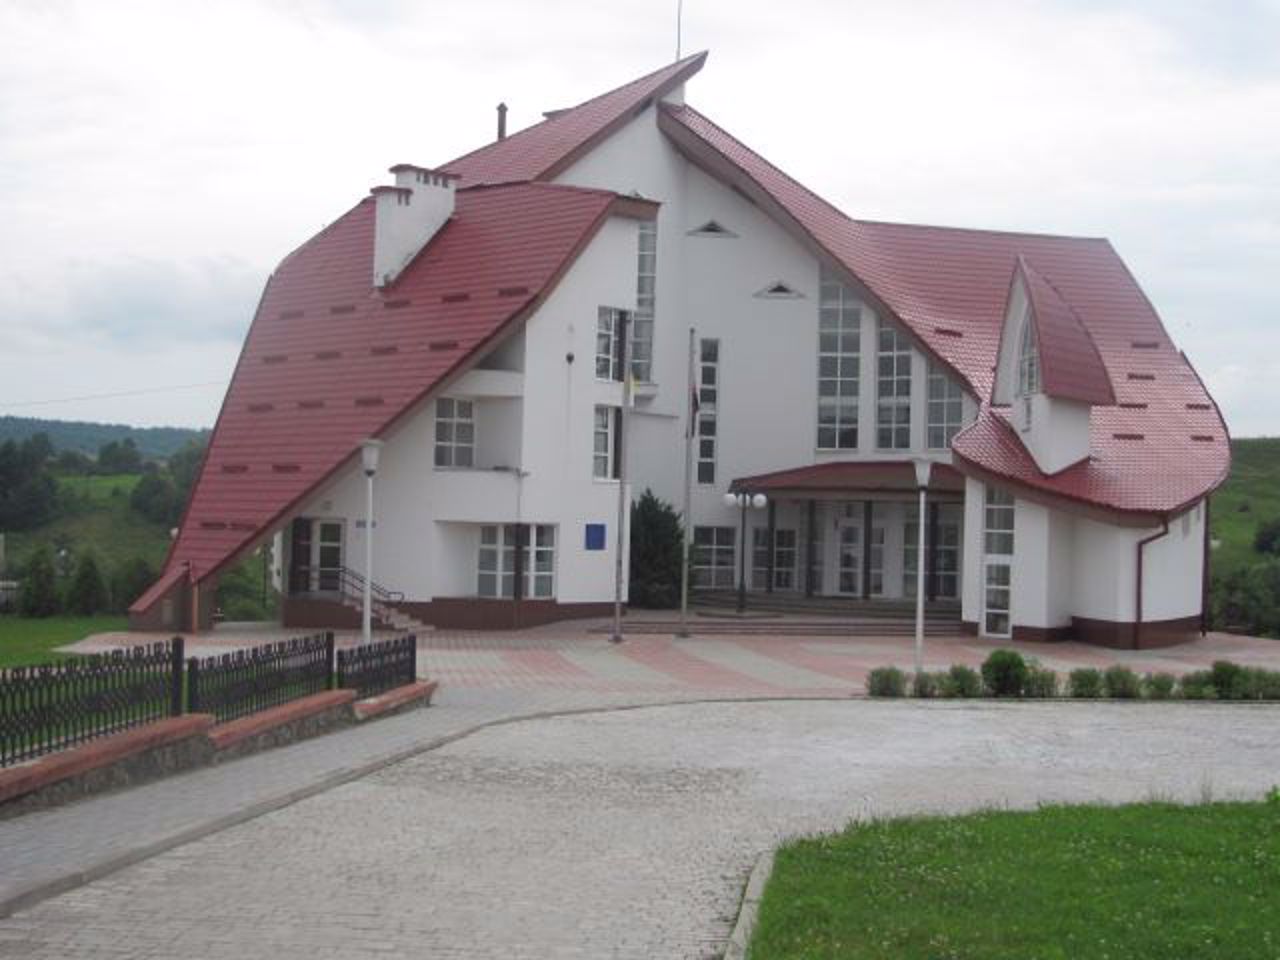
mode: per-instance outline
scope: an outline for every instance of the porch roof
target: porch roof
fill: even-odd
[[[790,493],[803,498],[813,498],[820,494],[843,494],[877,492],[912,492],[917,489],[914,465],[909,461],[844,461],[803,466],[751,476],[735,478],[730,485],[730,492]],[[949,464],[935,463],[932,468],[928,490],[932,493],[962,493],[964,489],[964,476]]]

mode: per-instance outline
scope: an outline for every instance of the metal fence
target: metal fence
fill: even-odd
[[[188,707],[189,711],[213,714],[220,721],[228,721],[330,689],[334,656],[334,638],[332,632],[313,635],[203,659],[192,658],[188,663]]]
[[[394,639],[337,651],[337,687],[345,689],[355,689],[358,698],[368,697],[398,686],[413,683],[416,678],[416,635],[410,634]]]
[[[183,705],[183,639],[176,637],[167,642],[59,662],[0,670],[0,767],[29,760],[35,757],[167,717],[181,714]]]

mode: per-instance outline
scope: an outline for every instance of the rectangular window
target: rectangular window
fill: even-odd
[[[937,365],[930,362],[928,376],[927,419],[927,446],[932,449],[947,449],[955,435],[963,425],[963,391],[959,384],[951,378]]]
[[[987,486],[984,509],[984,545],[985,555],[984,562],[983,633],[993,636],[1008,636],[1011,631],[1011,576],[1014,548],[1014,501],[1009,493]]]
[[[604,405],[597,405],[594,409],[593,454],[593,477],[597,479],[618,479],[618,464],[616,454],[616,446],[620,408]]]
[[[884,596],[885,527],[873,525],[870,532],[869,567],[870,596]]]
[[[469,400],[441,397],[436,402],[435,443],[434,462],[437,467],[472,467],[474,463],[474,403]]]
[[[1040,364],[1035,327],[1028,312],[1024,325],[1019,352],[1018,380],[1019,384],[1018,391],[1019,396],[1027,397],[1040,391]]]
[[[636,311],[632,319],[631,346],[631,367],[633,376],[638,383],[652,383],[652,365],[655,312],[657,237],[655,221],[640,221],[638,229],[638,258]]]
[[[736,531],[734,527],[715,527],[695,526],[693,532],[693,543],[691,569],[693,587],[704,589],[731,589],[735,583],[734,570]]]
[[[795,590],[795,574],[798,555],[797,530],[780,528],[774,530],[773,563],[773,590]],[[758,588],[764,588],[769,582],[769,532],[767,527],[755,527],[753,531],[753,550],[752,583]]]
[[[817,448],[822,449],[856,449],[858,445],[858,408],[860,377],[860,344],[862,305],[840,281],[824,271],[821,279],[819,315],[818,396]]]
[[[881,319],[878,330],[877,381],[877,446],[881,449],[910,449],[911,349],[908,337],[892,325]]]
[[[616,381],[621,380],[619,332],[621,328],[623,311],[608,307],[599,307],[598,312],[596,342],[595,375],[597,380]]]
[[[985,537],[984,546],[986,554],[1004,557],[1012,557],[1014,550],[1014,503],[1012,495],[1004,491],[987,486],[985,504]]]
[[[936,597],[940,599],[953,599],[958,598],[960,534],[959,523],[941,518],[938,525],[938,542],[934,548],[936,567],[934,571]],[[904,525],[903,596],[914,599],[916,592],[918,544],[918,524],[914,519]]]
[[[477,594],[482,597],[514,598],[516,561],[517,527],[513,524],[481,526],[478,565]],[[555,526],[538,524],[525,527],[529,542],[524,544],[522,560],[522,597],[551,598],[555,593]]]
[[[714,484],[716,477],[716,455],[718,430],[719,364],[719,341],[715,339],[702,339],[699,348],[699,373],[698,388],[699,410],[697,422],[697,482],[701,484]]]

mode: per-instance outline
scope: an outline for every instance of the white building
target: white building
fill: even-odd
[[[382,619],[496,628],[604,612],[613,598],[620,441],[631,495],[648,488],[677,506],[684,501],[684,440],[691,411],[690,342],[698,400],[691,512],[697,590],[736,590],[741,560],[752,602],[827,596],[888,604],[914,596],[918,519],[915,460],[928,459],[926,591],[930,602],[984,635],[1050,639],[1069,635],[1123,647],[1174,642],[1200,628],[1206,567],[1207,496],[1227,475],[1227,432],[1216,407],[1126,268],[1105,240],[887,224],[848,218],[684,104],[684,84],[705,62],[700,53],[437,168],[394,166],[395,186],[381,187],[284,260],[268,283],[210,444],[210,450],[162,578],[131,609],[135,627],[171,629],[209,623],[217,572],[267,541],[275,541],[288,625],[353,625],[365,558],[363,439],[382,438],[373,559]],[[624,416],[618,326],[629,323],[635,400]],[[729,491],[765,495],[766,509],[740,511],[725,504]]]

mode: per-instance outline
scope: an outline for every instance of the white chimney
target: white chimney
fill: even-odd
[[[396,177],[395,186],[375,186],[371,192],[375,199],[374,287],[384,287],[391,283],[453,214],[456,176],[407,164],[399,164],[389,169]]]

